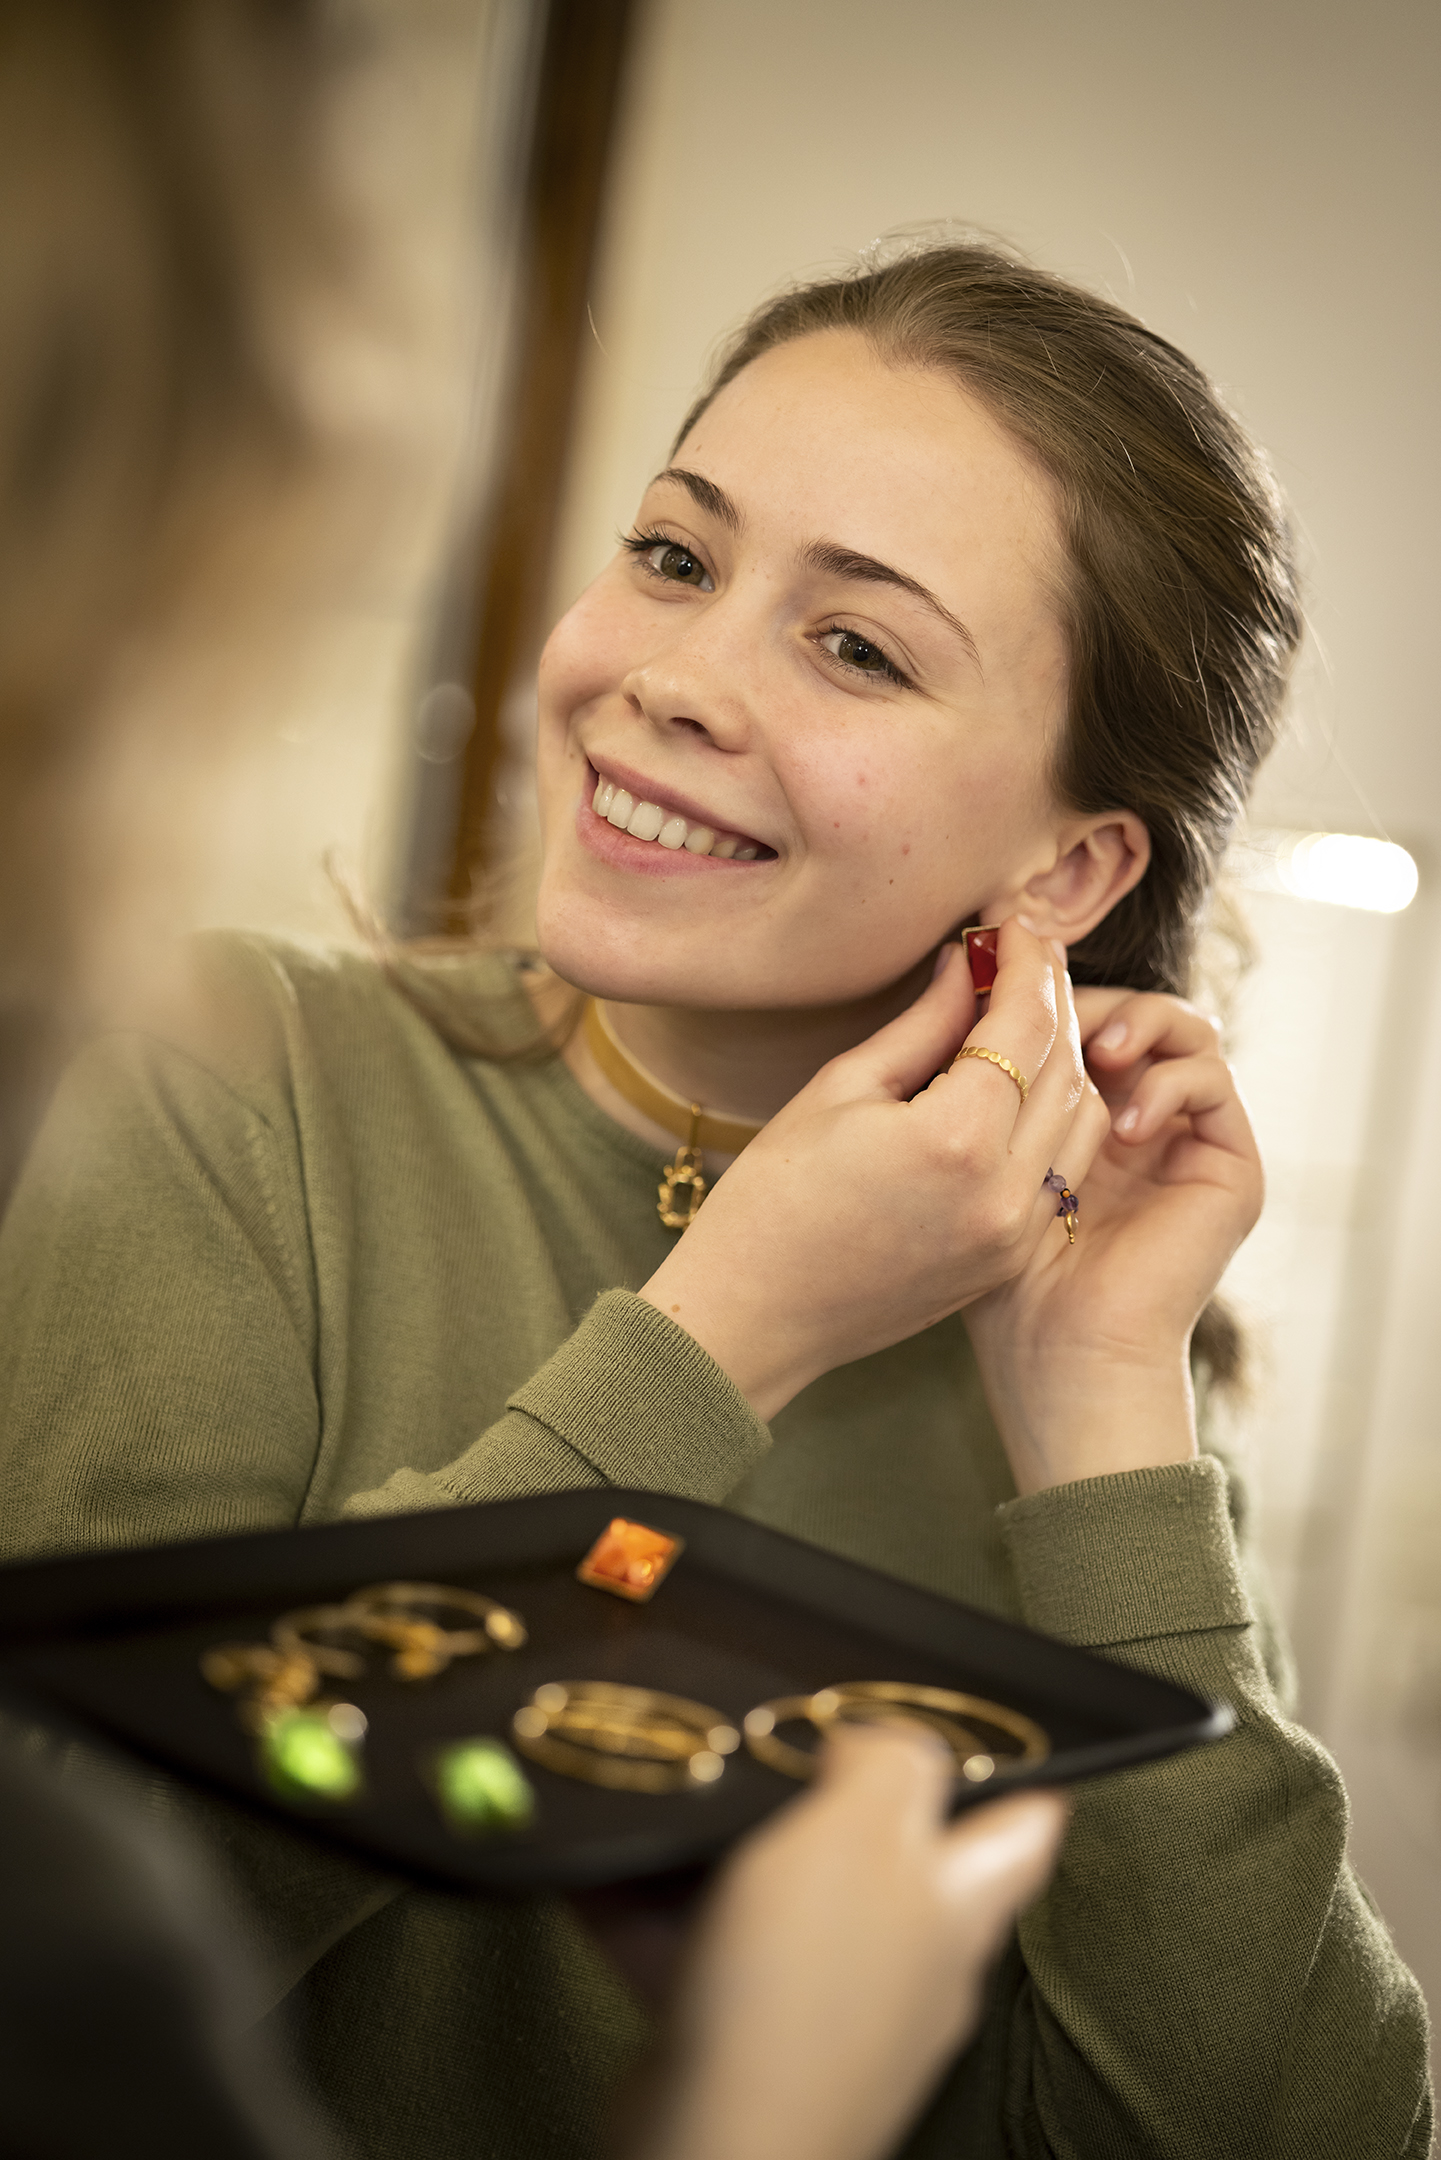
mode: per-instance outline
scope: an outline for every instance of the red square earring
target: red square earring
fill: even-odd
[[[962,934],[975,992],[979,996],[990,992],[994,985],[998,969],[997,943],[1000,925],[982,925],[963,929]]]

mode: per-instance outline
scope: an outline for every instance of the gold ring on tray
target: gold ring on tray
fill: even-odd
[[[365,1670],[364,1654],[323,1639],[328,1635],[356,1634],[365,1645],[392,1650],[391,1671],[396,1677],[408,1680],[426,1679],[442,1671],[453,1659],[486,1653],[498,1640],[510,1649],[520,1647],[527,1637],[519,1617],[479,1594],[426,1585],[396,1583],[359,1590],[342,1604],[308,1608],[283,1615],[272,1628],[272,1643],[283,1653],[308,1655],[322,1671],[347,1679],[359,1678]],[[416,1608],[423,1605],[442,1610],[447,1607],[483,1621],[482,1626],[448,1630]]]
[[[528,1640],[526,1627],[518,1614],[484,1594],[452,1586],[396,1581],[368,1587],[354,1592],[346,1602],[353,1608],[376,1615],[434,1619],[435,1614],[449,1609],[481,1621],[483,1630],[454,1630],[448,1638],[455,1646],[452,1655],[469,1654],[459,1646],[481,1631],[487,1640],[474,1646],[481,1649],[493,1644],[507,1650],[522,1649]]]
[[[537,1764],[566,1776],[610,1788],[658,1793],[702,1789],[722,1776],[727,1757],[739,1747],[740,1735],[721,1712],[688,1699],[615,1682],[543,1683],[512,1719],[512,1735],[519,1750]]]
[[[777,1727],[790,1722],[810,1722],[820,1734],[835,1722],[881,1722],[908,1717],[927,1726],[946,1742],[960,1774],[973,1784],[1044,1760],[1050,1752],[1049,1736],[1036,1722],[1004,1705],[955,1691],[908,1683],[862,1681],[838,1684],[812,1693],[774,1699],[751,1710],[744,1721],[745,1744],[757,1761],[800,1781],[815,1775],[815,1752],[780,1739]]]

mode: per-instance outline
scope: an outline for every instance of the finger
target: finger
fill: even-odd
[[[1054,963],[1054,984],[1058,1010],[1058,1028],[1052,1047],[1019,1115],[1011,1137],[1010,1153],[1029,1178],[1039,1183],[1072,1130],[1076,1112],[1087,1092],[1096,1093],[1085,1071],[1072,989],[1062,961]]]
[[[1219,1035],[1218,1023],[1185,1001],[1164,995],[1101,992],[1087,994],[1081,1035],[1088,1059],[1111,1072],[1149,1056],[1161,1058],[1216,1051]]]
[[[947,1834],[943,1882],[956,1911],[971,1923],[987,1924],[999,1936],[1020,1909],[1034,1900],[1048,1881],[1058,1859],[1070,1808],[1061,1792],[1043,1791],[1017,1794],[968,1813]]]
[[[1251,1126],[1230,1069],[1218,1055],[1174,1059],[1148,1067],[1113,1124],[1114,1136],[1125,1145],[1138,1146],[1154,1138],[1168,1121],[1180,1115],[1190,1119],[1195,1138],[1248,1160],[1257,1160],[1258,1152]]]
[[[1077,985],[1075,996],[1083,1039],[1088,1041],[1099,1031],[1110,1016],[1139,994],[1132,990],[1117,986],[1088,985]]]
[[[1019,1225],[1012,1252],[1018,1268],[1024,1266],[1038,1249],[1052,1225],[1063,1220],[1056,1193],[1044,1183],[1049,1171],[1057,1168],[1073,1191],[1080,1189],[1111,1129],[1110,1111],[1081,1062],[1069,977],[1057,968],[1064,1023],[1044,1069],[1015,1122],[1007,1147],[1008,1165],[1007,1191]],[[944,1077],[948,1082],[970,1069],[967,1065]]]
[[[951,1069],[963,1073],[972,1110],[987,1106],[1009,1115],[1012,1124],[1054,1044],[1059,1026],[1055,963],[1049,948],[1014,917],[1002,925],[998,942],[998,970],[987,1013],[970,1031]],[[953,1114],[960,1091],[947,1088],[939,1097],[948,1115]]]
[[[1059,1171],[1073,1190],[1080,1191],[1112,1129],[1112,1115],[1109,1107],[1092,1082],[1087,1077],[1078,1101],[1062,1131],[1058,1133],[1041,1176],[1052,1170]],[[1047,1191],[1048,1200],[1056,1197]]]
[[[1052,984],[1056,1010],[1056,1032],[1043,1064],[1035,1079],[1031,1092],[1038,1097],[1037,1122],[1040,1114],[1039,1104],[1053,1097],[1066,1105],[1067,1111],[1073,1109],[1085,1083],[1083,1055],[1072,986],[1064,963],[1064,948],[1057,944],[1052,947]]]
[[[998,942],[998,967],[987,1013],[967,1038],[965,1048],[984,1047],[1005,1056],[1025,1077],[1028,1087],[1034,1084],[1046,1062],[1061,1023],[1056,979],[1058,966],[1051,948],[1013,916],[1001,926]],[[1001,1081],[1008,1078],[1002,1070],[993,1067]]]
[[[881,1723],[835,1723],[829,1728],[819,1753],[814,1793],[863,1808],[873,1809],[920,1829],[939,1823],[952,1782],[953,1758],[938,1735],[919,1721],[898,1718]]]
[[[1028,1256],[1043,1235],[1050,1216],[1036,1205],[1043,1181],[1072,1132],[1078,1108],[1088,1096],[1093,1099],[1086,1126],[1089,1141],[1072,1155],[1077,1181],[1089,1167],[1109,1125],[1083,1065],[1071,985],[1064,968],[1063,948],[1057,948],[1049,963],[1058,1022],[1053,1042],[1037,1077],[1022,1102],[1013,1080],[997,1069],[997,1076],[1013,1088],[1012,1127],[1006,1147],[1014,1182],[1011,1189],[1012,1204],[1021,1211],[1023,1252]],[[983,1060],[959,1060],[931,1092],[948,1089],[951,1117],[959,1090],[972,1088],[972,1075],[987,1070]]]
[[[1057,1194],[1043,1182],[1047,1170],[1055,1169],[1074,1193],[1081,1194],[1087,1176],[1111,1131],[1111,1113],[1091,1081],[1086,1081],[1083,1097],[1077,1105],[1066,1130],[1057,1139],[1043,1170],[1037,1174],[1035,1194],[1025,1240],[1027,1252],[1034,1251],[1054,1223],[1064,1239],[1064,1218]]]
[[[975,998],[968,965],[959,945],[943,946],[930,984],[905,1012],[852,1050],[830,1061],[819,1076],[817,1092],[832,1100],[853,1100],[880,1093],[904,1101],[917,1094],[952,1058],[975,1019]]]

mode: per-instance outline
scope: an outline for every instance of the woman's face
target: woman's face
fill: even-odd
[[[1056,861],[1064,822],[1046,780],[1065,705],[1066,657],[1057,600],[1063,555],[1051,483],[978,402],[940,373],[886,365],[858,335],[832,332],[787,344],[751,364],[719,395],[643,498],[630,541],[553,631],[540,666],[539,778],[545,853],[539,912],[541,950],[564,979],[617,1001],[687,1007],[770,1009],[836,1005],[871,997],[905,977],[959,922],[1003,916]]]

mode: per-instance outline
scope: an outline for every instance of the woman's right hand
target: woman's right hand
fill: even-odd
[[[670,2054],[650,2097],[651,2129],[624,2149],[632,2160],[875,2160],[889,2152],[979,2018],[986,1972],[1020,1909],[1039,1894],[1054,1865],[1067,1812],[1061,1796],[1048,1792],[1020,1794],[982,1806],[951,1825],[943,1817],[953,1769],[943,1748],[923,1728],[899,1725],[833,1729],[815,1786],[746,1840],[723,1871],[693,1937],[672,2018]]]
[[[690,1228],[639,1294],[689,1332],[729,1374],[765,1420],[820,1374],[914,1335],[1018,1274],[1055,1217],[1055,1201],[1042,1182],[1056,1160],[1078,1184],[1110,1128],[1105,1109],[1085,1073],[1069,986],[1054,951],[1014,918],[1001,928],[998,975],[985,1019],[974,1027],[976,1002],[963,950],[954,946],[929,988],[905,1013],[857,1048],[831,1061],[771,1121],[719,1181]],[[978,1058],[947,1069],[968,1038],[1011,1059],[1032,1082],[1026,1102],[1006,1073]]]

